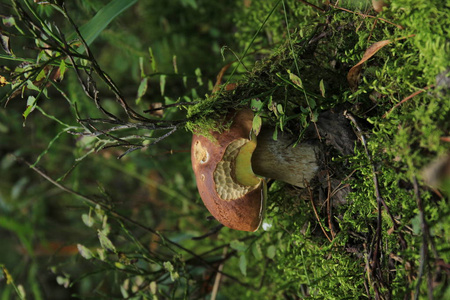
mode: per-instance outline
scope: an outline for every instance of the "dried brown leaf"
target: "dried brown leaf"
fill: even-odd
[[[392,42],[391,40],[384,40],[375,43],[370,46],[365,52],[361,60],[355,65],[351,68],[347,76],[347,79],[351,89],[354,90],[357,88],[360,75],[362,68],[362,64],[365,62],[374,55],[382,48]]]

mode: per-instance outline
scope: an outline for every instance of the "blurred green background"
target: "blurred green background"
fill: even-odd
[[[334,157],[330,163],[341,163],[356,176],[344,182],[353,188],[348,205],[338,209],[334,220],[341,230],[331,243],[324,237],[318,222],[327,223],[326,211],[319,207],[320,218],[315,216],[306,192],[278,182],[271,182],[267,222],[272,225],[253,233],[238,232],[225,228],[204,238],[196,239],[217,228],[218,223],[210,218],[197,192],[190,161],[191,132],[183,127],[161,142],[130,153],[118,159],[127,149],[123,147],[102,147],[107,139],[73,134],[82,128],[77,119],[104,117],[84,92],[73,69],[68,69],[62,81],[48,87],[48,95],[40,97],[36,109],[24,117],[30,90],[9,100],[0,111],[0,268],[0,299],[265,299],[371,299],[377,295],[388,295],[393,299],[406,299],[415,293],[425,299],[431,284],[436,298],[449,296],[448,279],[450,212],[445,188],[428,186],[420,174],[422,169],[448,152],[450,105],[448,86],[439,94],[433,90],[437,77],[449,67],[448,5],[439,1],[416,1],[415,6],[403,1],[393,1],[379,16],[374,12],[370,1],[340,1],[339,8],[328,6],[321,1],[265,1],[150,0],[138,1],[117,15],[107,17],[108,27],[87,28],[98,35],[89,47],[102,70],[111,77],[130,106],[140,112],[160,104],[201,101],[211,94],[217,76],[223,67],[241,58],[244,65],[237,67],[231,81],[248,81],[254,66],[270,57],[275,62],[289,51],[291,38],[302,42],[323,32],[326,38],[305,62],[335,70],[339,82],[373,42],[389,39],[397,41],[382,50],[368,65],[358,89],[353,93],[347,87],[321,104],[325,107],[346,103],[368,125],[369,149],[378,165],[381,189],[398,223],[394,233],[392,220],[383,212],[383,256],[381,270],[385,277],[374,283],[366,267],[377,219],[371,169],[361,144],[356,145],[354,157]],[[11,15],[19,28],[25,28],[13,4],[18,3],[29,13],[33,10],[56,33],[57,27],[67,38],[74,34],[74,28],[55,7],[42,2],[25,0],[1,2],[2,38],[1,75],[6,77],[23,61],[36,62],[41,45],[11,24]],[[114,0],[78,0],[63,3],[77,26],[88,24],[101,9]],[[94,75],[103,106],[121,118],[126,117],[112,91],[98,76]],[[163,120],[185,120],[188,108],[179,106],[164,111]],[[393,112],[389,118],[383,117],[394,105],[424,87],[430,92],[423,92]],[[415,176],[419,177],[421,195],[425,202],[423,210],[417,206],[413,184]],[[161,134],[132,128],[121,131],[122,136],[147,135],[158,138]],[[296,108],[286,107],[290,123],[303,123]],[[431,229],[431,240],[421,229],[423,211]],[[409,246],[405,249],[399,247],[399,237],[402,233]],[[11,91],[11,84],[0,88],[1,98]],[[290,84],[280,81],[276,85],[288,91]],[[422,256],[421,247],[429,248],[428,257]],[[36,164],[40,175],[25,163]],[[398,27],[373,16],[403,25]],[[54,185],[44,178],[44,174],[53,179]],[[103,206],[88,204],[86,198]],[[224,79],[229,75],[237,64],[233,64]],[[404,43],[395,39],[408,37]],[[423,18],[435,21],[424,24]]]

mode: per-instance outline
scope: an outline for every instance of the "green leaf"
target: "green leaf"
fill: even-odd
[[[253,119],[252,128],[252,129],[256,136],[257,135],[258,135],[261,129],[262,125],[262,120],[260,116],[259,115],[255,115]]]
[[[160,86],[161,96],[164,96],[165,91],[166,79],[166,75],[161,75],[160,78]]]
[[[80,244],[77,244],[77,247],[79,252],[82,257],[88,260],[94,257],[93,253],[86,247]]]
[[[136,100],[136,104],[139,104],[142,98],[146,92],[148,87],[148,79],[149,78],[145,77],[143,79],[142,77],[140,84],[138,88],[137,98]]]
[[[98,237],[102,248],[110,252],[116,252],[116,248],[115,247],[111,241],[103,232],[99,230],[98,233]]]
[[[104,219],[105,214],[104,210],[97,204],[94,211],[95,211],[96,215],[99,220],[99,221],[103,221],[103,217]]]
[[[202,86],[203,85],[203,81],[201,75],[202,77],[202,73],[200,69],[201,68],[196,68],[195,73],[195,74],[197,78],[197,84],[198,82],[199,86]]]
[[[85,24],[80,27],[80,32],[87,44],[90,45],[109,24],[119,15],[124,11],[133,5],[138,1],[136,0],[113,0],[97,12],[97,13],[89,22]],[[75,33],[70,36],[69,40],[76,38]],[[80,47],[80,52],[84,52],[84,47]]]
[[[284,110],[282,105],[280,104],[279,103],[276,107],[278,112],[281,114],[284,114]]]
[[[276,253],[276,247],[274,245],[270,245],[267,249],[267,251],[266,255],[269,259],[273,259],[275,257]]]
[[[45,69],[41,69],[41,70],[37,76],[36,76],[35,80],[37,81],[44,80],[42,79],[46,78],[46,74]]]
[[[273,131],[273,136],[272,137],[274,141],[277,141],[278,131],[278,126],[276,126],[274,132]]]
[[[29,96],[27,100],[27,107],[23,114],[22,115],[24,120],[23,125],[24,126],[25,126],[25,122],[30,113],[34,110],[36,106],[36,102],[37,102],[35,97],[33,96]]]
[[[176,74],[178,74],[177,59],[176,55],[174,55],[172,60],[173,64],[174,72]]]
[[[170,261],[168,261],[163,263],[164,268],[170,273],[171,279],[173,281],[174,281],[179,278],[179,276],[178,272],[176,272],[174,267]]]
[[[90,214],[82,214],[82,220],[84,224],[88,227],[92,227],[94,223],[94,219],[92,218]]]
[[[97,248],[97,251],[98,257],[101,261],[105,261],[106,257],[106,253],[105,249],[101,248]]]
[[[119,262],[115,262],[114,264],[116,268],[121,269],[121,270],[126,268],[127,267]]]
[[[302,81],[298,76],[294,74],[289,71],[288,70],[289,75],[289,79],[296,85],[302,89],[303,89],[303,86]]]
[[[65,72],[66,72],[67,68],[65,61],[66,60],[61,60],[61,62],[59,68],[59,74],[60,72],[58,80],[63,80]]]
[[[153,52],[151,47],[149,47],[149,51],[151,66],[153,72],[156,72],[157,70],[156,61],[154,57]]]
[[[250,106],[251,108],[254,112],[258,112],[262,109],[263,105],[263,102],[259,99],[255,98],[257,99],[252,99],[251,102]]]
[[[58,276],[56,278],[57,283],[60,285],[66,287],[64,288],[68,288],[70,283],[70,279],[68,277]]]
[[[15,20],[13,16],[2,16],[2,21],[3,25],[5,25],[7,27],[11,27],[16,25],[16,24]]]
[[[242,253],[239,260],[239,268],[242,274],[245,276],[247,275],[247,261],[246,257],[244,253]]]
[[[247,247],[244,242],[238,240],[234,240],[230,242],[230,247],[235,250],[240,251],[246,251],[247,249]]]
[[[254,256],[257,260],[261,260],[263,257],[263,256],[260,244],[256,242],[256,243],[253,244],[252,248],[252,252]]]
[[[323,79],[322,79],[319,84],[319,86],[322,97],[325,97],[325,89]]]
[[[166,270],[170,272],[173,272],[174,270],[173,264],[169,261],[165,262],[164,261],[163,265]]]

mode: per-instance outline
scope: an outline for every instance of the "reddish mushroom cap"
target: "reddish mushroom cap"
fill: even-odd
[[[260,178],[256,177],[251,169],[250,162],[251,153],[256,145],[256,141],[250,139],[253,117],[253,112],[247,108],[229,116],[234,119],[229,129],[222,132],[210,132],[215,140],[213,141],[201,135],[193,135],[191,154],[192,165],[196,178],[197,186],[201,197],[208,210],[219,222],[228,227],[236,230],[251,231],[257,230],[262,221],[264,208],[265,192],[265,182]],[[242,184],[236,178],[236,169],[249,174],[251,184]],[[236,164],[236,159],[239,155],[242,161],[249,160],[244,167]]]

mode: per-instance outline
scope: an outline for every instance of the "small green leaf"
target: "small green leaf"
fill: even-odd
[[[27,80],[27,89],[32,90],[39,92],[40,92],[40,90],[31,80]],[[40,74],[44,71],[42,70]],[[44,72],[44,76],[45,78],[45,74]],[[39,75],[38,76],[39,78]]]
[[[99,221],[103,221],[103,217],[105,216],[105,213],[99,205],[97,204],[94,211],[95,211],[97,217]]]
[[[156,61],[154,57],[153,52],[151,47],[149,47],[150,62],[151,64],[152,71],[155,72],[157,71]]]
[[[276,126],[274,132],[273,131],[273,136],[272,137],[274,141],[277,141],[278,131],[278,126]]]
[[[140,73],[141,71],[140,77],[143,78],[146,76],[145,73],[144,63],[144,59],[143,57],[139,57],[139,65]]]
[[[279,119],[279,124],[281,132],[282,131],[284,131],[285,119],[285,115],[281,115]]]
[[[258,244],[257,242],[253,244],[252,248],[252,252],[254,256],[257,260],[261,260],[263,257],[262,251],[259,242]]]
[[[58,276],[56,278],[57,283],[65,288],[68,288],[70,283],[70,279],[68,277]]]
[[[166,75],[161,75],[160,78],[160,86],[161,96],[164,96],[165,91],[166,79]]]
[[[88,227],[92,227],[94,223],[94,219],[92,218],[90,214],[82,214],[82,220],[84,224]]]
[[[262,108],[263,107],[263,103],[260,99],[256,98],[257,99],[252,99],[251,102],[250,106],[253,111],[255,112],[259,112]]]
[[[259,115],[255,115],[253,119],[252,128],[252,129],[256,136],[257,135],[258,135],[261,129],[262,125],[262,120],[260,116]]]
[[[284,110],[282,105],[280,104],[279,104],[275,107],[277,107],[277,110],[280,114],[284,114]]]
[[[4,26],[5,25],[7,27],[11,27],[16,25],[16,24],[15,20],[13,16],[2,16],[2,21]]]
[[[244,242],[238,240],[234,240],[230,242],[230,247],[235,250],[239,251],[243,251],[247,250],[248,247],[246,246]]]
[[[270,111],[274,110],[273,109],[273,98],[271,94],[269,97],[268,105],[267,106]]]
[[[36,81],[40,81],[44,79],[45,77],[46,79],[46,74],[45,69],[41,69],[41,70],[38,75],[37,75],[35,79]],[[38,89],[37,89],[38,91],[40,90]]]
[[[115,262],[114,264],[116,268],[121,269],[121,270],[126,268],[127,267],[119,262]]]
[[[25,122],[30,113],[34,110],[36,106],[36,102],[37,102],[35,97],[33,96],[29,96],[27,100],[27,107],[23,114],[22,115],[24,120],[23,125],[24,126],[25,126]]]
[[[164,261],[163,265],[166,270],[170,272],[173,272],[174,270],[173,264],[169,261],[165,262]]]
[[[148,87],[148,79],[149,78],[145,77],[143,79],[142,77],[140,84],[138,88],[138,92],[136,102],[136,104],[139,104],[142,98],[146,92]]]
[[[98,233],[98,237],[102,248],[110,252],[116,252],[116,248],[115,247],[111,241],[103,232],[99,230]]]
[[[176,74],[178,74],[177,59],[176,55],[174,55],[172,60],[173,64],[174,72]]]
[[[302,89],[303,89],[303,86],[302,81],[298,76],[294,74],[289,71],[288,70],[289,75],[289,79],[296,85]]]
[[[266,255],[269,259],[273,259],[275,257],[276,253],[276,247],[274,245],[270,245],[267,249],[267,253]]]
[[[197,82],[199,85],[200,86],[204,85],[203,84],[202,75],[200,68],[196,68],[195,73],[195,74],[197,78]]]
[[[101,248],[97,248],[97,251],[98,257],[101,261],[105,261],[106,257],[106,253],[105,249]]]
[[[168,261],[163,263],[164,268],[170,273],[171,279],[173,281],[174,281],[179,278],[179,276],[178,272],[175,272],[175,269],[171,262]]]
[[[245,277],[247,274],[247,261],[246,257],[244,253],[242,253],[239,260],[239,267],[241,272]]]
[[[86,247],[80,244],[77,244],[77,247],[79,252],[82,257],[88,260],[94,257],[94,254]]]
[[[325,97],[325,89],[323,79],[322,79],[319,84],[319,86],[322,97]]]
[[[59,67],[59,74],[60,72],[58,80],[60,81],[63,80],[65,73],[67,69],[67,67],[65,61],[66,60],[61,60]]]

